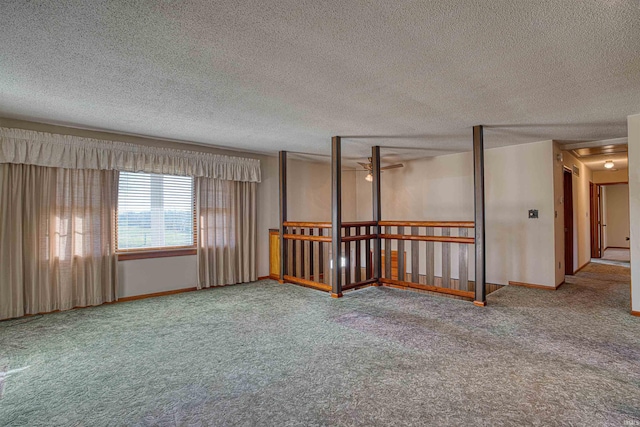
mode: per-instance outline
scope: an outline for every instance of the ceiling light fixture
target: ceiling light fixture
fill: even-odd
[[[614,166],[614,162],[611,160],[607,160],[606,162],[605,160],[604,167],[607,169],[612,169]]]
[[[369,182],[372,182],[373,180],[373,176],[371,172],[370,172],[365,176],[365,180]]]

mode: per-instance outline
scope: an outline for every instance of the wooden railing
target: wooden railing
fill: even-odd
[[[330,292],[331,288],[331,223],[325,222],[298,222],[288,221],[283,224],[284,237],[286,246],[286,262],[283,276],[286,281]],[[342,289],[347,290],[377,282],[372,276],[371,259],[371,241],[378,236],[372,232],[376,222],[346,222],[342,224],[343,234]]]
[[[345,262],[342,283],[342,290],[344,291],[378,282],[373,276],[372,261],[372,240],[376,238],[375,228],[377,223],[372,220],[367,222],[342,222],[343,235],[342,239],[343,243],[343,251]]]
[[[463,221],[381,221],[379,224],[381,228],[382,250],[384,259],[382,283],[390,285],[443,293],[466,298],[474,298],[474,282],[469,281],[469,245],[473,245],[475,241],[473,235],[474,222]],[[452,245],[457,245],[458,270],[456,279],[452,279]],[[393,275],[392,267],[393,251],[397,255],[397,274]],[[436,253],[440,254],[440,276],[436,275]],[[406,268],[406,257],[410,260],[411,267],[410,274]],[[424,275],[420,274],[420,262],[424,262]]]
[[[469,221],[367,221],[365,222],[342,222],[342,249],[343,257],[341,261],[342,287],[344,291],[376,283],[441,293],[469,299],[474,299],[475,283],[469,279],[469,245],[474,245],[474,223]],[[331,222],[298,222],[288,221],[283,224],[286,258],[283,277],[286,281],[330,292],[332,288]],[[375,279],[373,271],[373,241],[379,236],[381,240],[382,277]],[[379,227],[380,235],[375,233]]]

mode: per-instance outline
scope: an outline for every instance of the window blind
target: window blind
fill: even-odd
[[[119,179],[118,208],[117,215],[117,249],[120,251],[185,247],[191,247],[195,245],[194,234],[195,226],[193,177],[141,173],[121,172]]]

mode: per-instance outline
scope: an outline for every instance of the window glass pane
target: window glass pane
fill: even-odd
[[[160,248],[190,246],[194,245],[193,236],[193,177],[188,177],[139,173],[121,172],[119,180],[118,209],[118,249]]]

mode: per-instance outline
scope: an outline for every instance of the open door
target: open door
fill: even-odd
[[[565,237],[564,241],[565,253],[564,261],[565,265],[565,275],[573,275],[574,271],[573,258],[573,209],[572,172],[565,169],[563,174],[564,180],[564,225]]]
[[[602,254],[601,241],[601,209],[600,196],[601,190],[600,186],[590,182],[590,230],[591,252],[591,258],[601,258]]]

